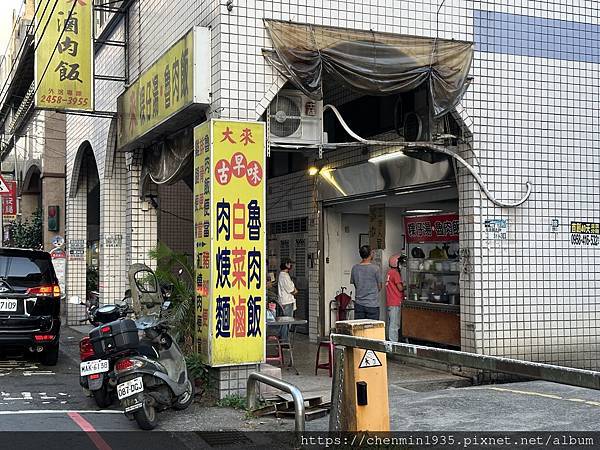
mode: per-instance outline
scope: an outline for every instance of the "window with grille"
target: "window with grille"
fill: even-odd
[[[282,221],[278,221],[269,223],[269,234],[273,235],[280,234],[302,232],[307,232],[307,218],[305,217],[303,218],[296,218]]]

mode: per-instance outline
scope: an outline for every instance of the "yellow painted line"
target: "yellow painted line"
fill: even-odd
[[[536,392],[511,389],[495,387],[479,387],[474,389],[487,390],[491,390],[521,394],[525,395],[536,396],[558,400],[562,400],[567,401],[584,404],[591,406],[600,406],[600,402],[592,401],[583,399],[571,398],[566,398],[556,395],[552,394],[548,394]]]

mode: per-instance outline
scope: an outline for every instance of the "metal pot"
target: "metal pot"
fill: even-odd
[[[459,305],[460,303],[460,299],[459,294],[449,294],[449,304],[454,305]]]

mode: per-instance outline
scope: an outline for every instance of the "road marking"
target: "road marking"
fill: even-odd
[[[17,410],[15,411],[0,411],[0,415],[24,415],[47,414],[66,414],[70,413],[87,414],[123,414],[123,411],[113,410]]]
[[[72,412],[67,414],[87,435],[97,448],[99,450],[112,450],[108,444],[100,435],[95,429],[92,424],[82,417],[79,413]]]
[[[484,390],[486,389],[491,390],[521,394],[533,396],[536,396],[558,400],[562,400],[576,403],[583,404],[590,406],[600,406],[600,402],[582,399],[572,398],[567,398],[552,394],[548,394],[537,392],[512,389],[495,387],[479,387],[474,389]]]

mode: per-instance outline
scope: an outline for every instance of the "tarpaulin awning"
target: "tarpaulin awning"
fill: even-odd
[[[298,88],[311,98],[319,101],[323,96],[322,88],[324,71],[343,84],[368,95],[391,95],[410,91],[427,82],[436,117],[443,115],[456,105],[464,93],[473,55],[473,43],[469,42],[330,27],[279,21],[266,19],[265,24],[274,46],[274,50],[262,50],[266,59]]]
[[[168,137],[145,150],[143,155],[142,170],[140,181],[140,196],[144,195],[149,191],[150,181],[160,186],[161,184],[170,185],[176,183],[182,179],[186,180],[186,176],[191,174],[193,165],[193,128],[187,128],[177,133]]]

